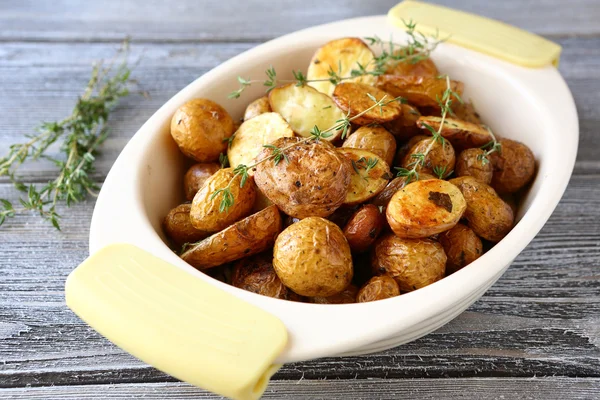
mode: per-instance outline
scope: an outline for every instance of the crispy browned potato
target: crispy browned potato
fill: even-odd
[[[465,212],[467,205],[463,196],[457,187],[446,181],[434,179],[411,182],[393,195],[386,209],[386,217],[391,228],[397,236],[407,238],[425,238],[447,230],[456,225]]]
[[[352,167],[351,178],[344,204],[347,205],[355,205],[360,204],[372,198],[384,189],[391,177],[390,169],[386,162],[374,154],[368,151],[351,148],[339,148],[338,150],[343,156],[349,160]]]
[[[375,70],[375,65],[372,61],[374,56],[371,50],[361,39],[354,37],[348,37],[331,41],[319,48],[313,56],[308,68],[307,75],[307,80],[321,80],[317,82],[311,82],[308,84],[321,92],[331,96],[336,86],[329,81],[330,77],[329,73],[332,69],[340,76],[349,76],[353,70],[359,70],[359,63],[368,71]],[[376,78],[370,74],[350,80],[352,81],[372,85]]]
[[[350,163],[331,145],[324,141],[304,143],[298,138],[281,138],[272,143],[280,149],[290,147],[285,153],[288,158],[277,163],[273,160],[266,161],[257,166],[254,178],[259,189],[275,204],[284,212],[293,217],[302,218],[313,216],[325,217],[332,214],[336,209],[344,203],[350,182],[351,168]],[[272,156],[273,149],[265,148],[258,157],[262,158]]]
[[[377,206],[370,204],[366,204],[356,211],[345,226],[343,232],[352,251],[358,253],[364,252],[369,249],[381,232],[385,224],[385,218]]]
[[[365,111],[371,107],[378,101],[392,101],[395,97],[375,87],[363,84],[350,82],[343,82],[336,86],[332,96],[334,101],[343,112],[351,117],[356,117],[352,122],[358,125],[365,125],[374,123],[381,124],[399,118],[402,114],[402,110],[400,102],[394,101],[380,107],[379,106],[367,111]],[[357,115],[365,112],[361,116],[357,117]]]
[[[181,255],[182,259],[198,269],[202,270],[230,262],[265,251],[273,246],[275,239],[281,230],[281,216],[276,206],[271,206],[261,211],[251,215],[192,246]]]
[[[191,166],[186,173],[184,177],[184,191],[187,200],[191,201],[199,189],[203,186],[207,179],[220,169],[220,165],[215,163],[199,163]]]
[[[272,110],[270,106],[268,96],[264,96],[257,99],[249,104],[246,109],[244,115],[244,122],[259,115],[265,113],[271,112]]]
[[[510,193],[514,193],[529,183],[532,179],[535,173],[535,159],[533,153],[527,146],[520,142],[508,139],[500,139],[501,148],[499,152],[492,153],[489,157],[494,169],[492,181],[492,186],[499,194]]]
[[[399,49],[394,52],[394,56],[402,56],[407,58],[400,60],[388,60],[386,74],[405,76],[419,76],[436,77],[440,75],[440,74],[434,62],[429,58],[417,61],[415,59],[419,52],[412,51],[409,53],[406,48]]]
[[[480,116],[476,111],[472,103],[470,102],[455,102],[452,105],[452,109],[455,114],[456,118],[463,121],[479,125],[483,124],[482,123]]]
[[[391,181],[386,186],[372,201],[371,203],[377,206],[387,207],[388,204],[394,194],[405,186],[407,177],[403,176],[395,178]],[[435,176],[425,173],[419,173],[419,180],[437,179]]]
[[[315,297],[311,298],[311,302],[318,304],[348,304],[356,302],[356,296],[358,292],[358,287],[352,284],[351,284],[340,293],[332,296],[326,297]]]
[[[405,76],[389,75],[385,74],[378,77],[376,86],[394,97],[403,97],[410,103],[417,106],[428,106],[439,107],[438,99],[442,99],[444,91],[446,91],[446,80],[435,77],[417,76]],[[450,86],[452,90],[460,95],[462,95],[464,85],[460,82],[456,81],[451,81]]]
[[[207,237],[209,233],[195,229],[191,223],[190,216],[191,204],[181,204],[170,211],[165,218],[163,222],[163,228],[166,234],[176,246],[180,246],[186,243],[192,243]]]
[[[401,166],[403,162],[404,158],[412,148],[415,145],[422,140],[430,138],[430,136],[422,135],[418,135],[412,137],[400,146],[398,147],[396,155],[394,161],[394,165]]]
[[[443,247],[447,257],[446,270],[446,274],[449,275],[457,271],[480,257],[483,253],[483,247],[480,238],[468,227],[460,223],[451,229],[440,234],[438,240]]]
[[[485,126],[471,123],[452,118],[445,118],[444,126],[441,131],[441,135],[452,143],[452,145],[459,149],[463,149],[475,147],[480,147],[488,143],[493,140],[492,136]],[[425,133],[430,132],[426,126],[427,125],[437,131],[438,131],[441,125],[441,117],[429,116],[421,116],[417,122],[417,126],[424,130]]]
[[[386,299],[400,295],[400,291],[399,286],[395,279],[388,275],[384,274],[385,275],[374,276],[361,288],[356,297],[356,302],[361,303]]]
[[[220,153],[224,153],[227,148],[227,139],[234,133],[234,121],[225,109],[218,104],[208,99],[193,99],[181,106],[174,114],[171,121],[171,134],[183,154],[199,162],[214,162],[218,161]]]
[[[369,151],[377,155],[385,161],[389,166],[393,162],[396,150],[396,141],[393,135],[384,128],[380,126],[362,126],[348,137],[344,142],[342,147],[355,148]]]
[[[212,233],[223,229],[249,214],[253,207],[256,195],[256,187],[252,178],[248,178],[243,187],[239,187],[242,179],[241,175],[235,175],[232,168],[218,170],[216,173],[207,179],[204,185],[196,194],[193,200],[190,214],[192,225],[197,229]],[[223,209],[221,203],[225,195],[225,192],[216,192],[229,187],[233,198],[233,203],[230,207]]]
[[[236,287],[255,293],[279,299],[297,301],[302,301],[301,297],[283,285],[272,266],[273,254],[269,251],[254,256],[241,259],[234,264],[232,273],[231,284]]]
[[[401,104],[402,114],[400,117],[385,123],[383,126],[399,140],[405,141],[422,132],[420,130],[416,125],[417,121],[421,115],[418,109],[408,104]]]
[[[514,218],[512,208],[500,198],[493,188],[470,176],[462,176],[448,181],[459,188],[463,195],[467,204],[467,208],[464,215],[468,222],[468,226],[479,236],[487,240],[494,242],[498,242],[512,229]]]
[[[274,256],[273,265],[278,276],[285,285],[300,295],[312,297],[328,297],[340,293],[350,284],[353,274],[353,268],[350,248],[340,228],[332,222],[319,217],[309,217],[291,225],[287,228],[277,237],[273,252]]]
[[[417,172],[439,175],[435,172],[443,173],[443,178],[449,176],[453,171],[455,164],[455,153],[452,145],[447,140],[442,143],[436,141],[431,137],[419,141],[414,145],[411,148],[404,157],[401,164],[403,168],[411,169],[413,164],[419,160],[414,156],[417,154],[425,154],[432,142],[434,142],[431,149],[425,157],[423,165],[417,165]]]
[[[461,151],[458,156],[455,167],[455,176],[472,176],[484,183],[490,185],[492,178],[493,168],[490,162],[483,159],[485,151],[479,148],[472,148]]]
[[[405,293],[424,287],[443,278],[445,273],[446,256],[442,247],[439,243],[429,239],[412,239],[400,238],[391,233],[380,238],[376,243],[371,258],[371,265],[374,275],[381,275],[386,274],[395,279],[399,286],[400,292]]]

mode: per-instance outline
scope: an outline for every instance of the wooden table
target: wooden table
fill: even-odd
[[[436,332],[407,345],[373,355],[316,360],[284,366],[267,390],[265,398],[345,399],[349,398],[582,399],[600,398],[600,54],[600,3],[596,0],[557,0],[484,2],[473,0],[446,0],[441,3],[495,18],[546,36],[564,46],[560,69],[574,95],[580,117],[581,135],[578,160],[568,190],[549,222],[495,286],[465,313]],[[105,144],[95,177],[101,183],[124,144],[159,106],[192,80],[231,57],[269,39],[301,28],[350,17],[385,13],[395,1],[352,0],[332,1],[205,1],[181,0],[174,2],[153,0],[89,1],[61,0],[36,2],[7,0],[0,3],[0,153],[5,153],[10,144],[20,140],[42,120],[53,120],[68,114],[88,77],[92,60],[110,57],[126,35],[131,35],[133,57],[144,57],[133,74],[151,97],[129,96],[111,117],[112,136]],[[89,200],[68,210],[61,208],[63,231],[58,233],[34,216],[19,216],[0,230],[0,398],[29,399],[216,398],[211,394],[175,381],[118,349],[74,316],[64,304],[63,286],[66,275],[87,256],[88,227],[95,201]],[[41,163],[26,167],[23,178],[28,182],[45,182],[53,175],[52,165]],[[0,198],[16,199],[15,193],[5,178],[0,178]]]

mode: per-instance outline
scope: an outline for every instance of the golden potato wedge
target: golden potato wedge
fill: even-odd
[[[409,53],[406,48],[395,50],[393,55],[406,57],[405,59],[388,61],[385,73],[387,74],[403,76],[419,76],[436,77],[440,75],[440,74],[434,62],[429,58],[421,60],[416,60],[415,56],[418,55],[418,52]]]
[[[358,292],[358,287],[352,284],[351,284],[345,289],[340,293],[332,296],[326,297],[313,297],[310,299],[312,303],[321,304],[348,304],[356,302],[356,296]]]
[[[391,233],[380,238],[376,243],[371,256],[371,264],[372,272],[376,275],[386,274],[394,278],[398,285],[401,293],[409,292],[426,286],[439,280],[444,277],[447,258],[442,247],[439,243],[429,239],[413,239],[401,238]]]
[[[418,109],[408,104],[401,104],[402,112],[400,117],[388,122],[383,125],[387,130],[395,136],[397,140],[406,141],[413,137],[422,133],[415,123],[421,115]]]
[[[408,152],[400,165],[405,168],[410,169],[418,159],[416,155],[426,153],[429,146],[433,143],[431,149],[425,156],[423,164],[419,164],[416,169],[419,173],[424,172],[432,175],[436,171],[435,175],[443,174],[444,178],[451,174],[455,165],[455,153],[452,145],[447,140],[442,143],[432,140],[432,137],[418,141]]]
[[[262,97],[257,99],[249,104],[246,108],[243,119],[246,121],[259,115],[265,113],[271,112],[272,110],[270,106],[269,100],[267,96]]]
[[[425,238],[447,230],[455,226],[463,215],[467,207],[466,201],[458,188],[449,182],[437,179],[413,181],[393,195],[386,209],[386,217],[391,228],[397,236],[405,238]]]
[[[445,79],[440,79],[436,77],[416,76],[407,76],[387,75],[378,76],[376,86],[394,97],[403,97],[411,104],[419,107],[426,106],[439,107],[438,100],[442,98],[444,92],[447,88]],[[451,80],[450,86],[452,90],[462,96],[464,85],[460,82]]]
[[[338,107],[330,97],[307,85],[299,86],[292,83],[287,85],[273,89],[269,94],[269,100],[272,110],[281,115],[289,124],[292,130],[302,137],[311,137],[310,133],[316,125],[322,131],[330,128],[336,125],[338,120],[342,119],[345,115]],[[330,141],[334,141],[342,137],[343,129],[341,129],[331,131],[332,135],[324,139]]]
[[[198,269],[202,270],[230,262],[265,251],[273,246],[275,239],[281,230],[281,216],[276,206],[271,206],[261,211],[251,215],[215,234],[189,247],[181,256],[183,260]]]
[[[384,128],[380,126],[362,126],[349,136],[347,138],[342,145],[342,147],[353,148],[369,151],[377,155],[385,161],[388,165],[392,165],[396,150],[396,141],[393,135]]]
[[[400,295],[400,291],[399,286],[395,279],[388,275],[384,275],[374,276],[360,289],[356,297],[356,302],[359,303],[374,301],[394,297]]]
[[[246,217],[251,211],[255,201],[256,193],[256,187],[252,178],[247,179],[243,187],[240,187],[241,181],[241,175],[235,175],[232,168],[218,170],[216,173],[207,179],[204,185],[196,194],[192,203],[190,215],[191,223],[196,229],[211,233],[218,232],[242,218]],[[234,201],[232,206],[226,209],[221,209],[221,202],[225,194],[217,191],[229,187]]]
[[[492,181],[493,167],[491,163],[482,159],[485,153],[485,151],[480,148],[469,148],[460,152],[457,158],[455,169],[456,176],[472,176],[484,183],[489,185]]]
[[[480,238],[468,227],[460,223],[451,229],[440,234],[439,241],[443,247],[447,257],[446,270],[446,275],[452,274],[480,257],[483,253],[483,247]]]
[[[350,183],[344,203],[346,205],[354,205],[362,203],[374,197],[382,191],[392,177],[387,163],[375,154],[365,150],[350,148],[339,148],[338,151],[346,158],[350,161],[352,167]]]
[[[319,217],[308,217],[287,227],[276,239],[273,251],[273,267],[284,285],[300,295],[311,297],[328,297],[341,293],[350,284],[353,274],[353,268],[350,248],[340,228],[332,222]]]
[[[346,77],[351,76],[352,70],[359,70],[359,64],[363,66],[367,71],[371,71],[375,69],[374,56],[370,48],[361,39],[353,37],[348,37],[331,41],[319,48],[313,56],[308,68],[307,75],[307,79],[312,80],[324,80],[319,82],[312,82],[308,84],[321,92],[330,96],[332,95],[335,85],[329,81],[330,77],[329,73],[332,69],[341,77]],[[372,85],[375,81],[375,77],[371,75],[360,76],[347,81],[357,82]]]
[[[471,123],[452,118],[445,118],[444,125],[440,134],[459,150],[476,147],[480,147],[488,143],[493,140],[492,136],[485,126]],[[429,125],[433,130],[438,131],[441,124],[441,118],[432,116],[421,116],[417,122],[417,126],[422,129],[426,133],[430,133],[426,126]]]
[[[385,217],[380,211],[378,207],[372,204],[367,204],[360,207],[351,217],[344,227],[343,232],[352,251],[356,253],[361,253],[367,251],[377,238],[381,232],[385,225]]]
[[[535,173],[535,159],[532,152],[525,144],[509,139],[500,139],[499,141],[501,148],[499,152],[492,153],[489,157],[494,169],[491,186],[500,194],[513,193],[521,189],[531,181]]]
[[[207,179],[220,169],[220,165],[215,163],[199,163],[191,166],[184,176],[184,192],[187,200],[191,201],[199,189],[203,186]]]
[[[269,144],[282,137],[294,137],[294,132],[282,116],[275,112],[271,112],[261,114],[253,118],[243,122],[239,129],[235,133],[232,141],[227,153],[231,168],[243,164],[249,166],[254,162],[257,155],[263,150],[264,146]],[[254,171],[250,170],[248,172],[252,175]]]
[[[190,217],[191,204],[181,204],[170,211],[165,218],[163,222],[163,228],[166,235],[177,247],[187,243],[195,242],[208,236],[209,233],[194,228],[191,222]]]
[[[401,102],[397,101],[392,101],[394,96],[372,86],[359,83],[347,82],[343,82],[336,86],[332,96],[334,101],[343,112],[351,117],[356,117],[352,122],[357,125],[380,124],[399,118],[402,114]],[[369,110],[375,103],[382,100],[391,102],[385,105],[379,106]],[[356,116],[363,113],[360,117]]]

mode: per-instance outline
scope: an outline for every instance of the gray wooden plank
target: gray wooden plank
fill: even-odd
[[[147,41],[199,41],[264,40],[307,27],[338,20],[360,16],[384,14],[398,1],[394,0],[343,0],[327,3],[315,0],[296,1],[287,0],[270,3],[267,7],[261,0],[250,0],[242,2],[196,1],[191,0],[174,2],[154,0],[141,3],[135,0],[92,2],[82,2],[74,0],[44,1],[7,0],[0,3],[0,39],[11,41],[25,40],[36,41],[78,41],[119,40],[130,34],[134,40]],[[566,8],[561,0],[483,2],[475,0],[442,0],[434,2],[500,20],[534,32],[551,36],[581,34],[591,35],[600,33],[597,22],[597,0],[572,0]]]

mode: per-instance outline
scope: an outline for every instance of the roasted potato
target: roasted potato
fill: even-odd
[[[354,205],[362,203],[374,197],[384,189],[391,177],[390,169],[386,162],[376,155],[368,151],[351,148],[339,148],[338,151],[346,158],[350,161],[352,167],[351,178],[344,204],[347,205]]]
[[[345,226],[343,232],[352,251],[358,253],[364,252],[370,248],[381,232],[385,224],[385,218],[377,206],[370,204],[364,205],[355,212]]]
[[[500,151],[492,153],[489,157],[494,169],[491,186],[500,194],[513,193],[527,185],[532,179],[535,173],[535,159],[533,153],[527,146],[520,142],[508,139],[500,139],[499,142],[501,146]]]
[[[338,208],[335,212],[326,218],[327,219],[333,222],[341,228],[343,229],[347,223],[357,210],[360,206],[347,206],[343,205]]]
[[[191,204],[181,204],[170,211],[165,218],[163,222],[163,228],[166,235],[170,238],[174,245],[180,246],[186,243],[190,243],[198,241],[208,236],[209,233],[194,228],[191,222],[190,217]]]
[[[325,217],[332,214],[336,209],[344,203],[350,182],[352,168],[346,158],[327,142],[322,141],[316,142],[312,141],[307,143],[298,138],[281,138],[272,143],[280,149],[286,148],[286,159],[277,163],[271,160],[262,163],[257,166],[254,178],[259,189],[275,204],[284,212],[293,217],[302,218],[313,216]],[[258,157],[262,158],[272,156],[273,148],[265,148]]]
[[[190,215],[192,225],[197,229],[207,232],[213,233],[221,230],[232,224],[242,218],[246,217],[251,211],[254,205],[256,194],[256,187],[252,178],[248,178],[243,187],[240,187],[242,177],[234,173],[232,168],[218,170],[216,173],[207,179],[204,185],[196,194],[193,200]],[[234,200],[232,205],[224,210],[221,206],[221,202],[226,193],[222,192],[217,192],[228,187]]]
[[[351,284],[340,293],[332,296],[326,297],[315,297],[311,298],[311,302],[318,304],[347,304],[356,302],[356,298],[358,291],[358,287],[352,284]]]
[[[377,206],[387,207],[388,204],[394,194],[401,189],[408,183],[406,182],[407,176],[401,176],[395,178],[387,184],[385,188],[376,196],[372,199],[371,203]],[[434,179],[438,179],[434,176],[426,173],[419,173],[419,179],[421,180]]]
[[[269,251],[254,256],[241,259],[234,264],[232,273],[231,284],[236,287],[255,293],[275,298],[296,301],[302,301],[301,297],[283,285],[272,266],[273,254]]]
[[[282,137],[293,137],[294,133],[289,125],[282,116],[275,112],[261,114],[249,120],[245,121],[235,133],[227,154],[231,166],[235,167],[241,164],[248,166],[254,162],[257,155],[263,150],[263,146],[269,144]],[[253,171],[249,170],[252,176]]]
[[[412,137],[400,146],[397,148],[397,152],[394,161],[394,165],[401,166],[403,162],[404,158],[412,148],[416,144],[421,141],[430,138],[430,136],[424,135],[418,135]]]
[[[483,247],[480,238],[468,227],[460,223],[451,229],[440,234],[438,239],[444,250],[447,257],[446,268],[446,274],[449,275],[457,271],[480,257],[483,253]]]
[[[459,188],[463,195],[467,205],[464,215],[468,222],[468,226],[479,236],[492,242],[497,242],[503,238],[512,228],[514,220],[513,212],[510,206],[501,199],[493,188],[478,180],[470,176],[462,176],[448,181]]]
[[[271,112],[272,110],[270,106],[268,96],[264,96],[252,102],[247,106],[244,115],[244,122],[259,115],[265,113]]]
[[[342,147],[353,148],[369,151],[377,155],[385,161],[390,166],[393,162],[396,150],[396,141],[393,135],[384,128],[380,126],[362,126],[349,136],[344,142]]]
[[[419,53],[412,50],[409,51],[407,47],[394,51],[394,55],[404,57],[403,59],[397,60],[393,60],[388,61],[385,73],[387,74],[403,76],[419,76],[436,77],[440,75],[440,74],[434,62],[429,58],[425,58],[421,60],[417,60]]]
[[[203,186],[207,179],[220,169],[220,165],[215,163],[199,163],[193,165],[189,168],[184,176],[184,192],[187,200],[191,201],[200,188]]]
[[[387,75],[378,76],[376,86],[394,97],[403,97],[411,104],[419,107],[426,106],[439,107],[438,99],[442,99],[443,95],[447,88],[446,80],[437,77],[415,76],[407,76]],[[464,85],[460,82],[456,81],[451,81],[450,86],[452,90],[460,95],[462,95]]]
[[[423,172],[438,175],[438,173],[443,175],[442,178],[449,176],[453,171],[455,164],[455,153],[451,144],[447,140],[442,143],[430,137],[419,141],[411,147],[402,160],[401,166],[410,170],[413,164],[419,160],[416,157],[417,154],[426,154],[423,165],[417,165],[417,172]],[[427,149],[432,146],[430,151],[427,153]]]
[[[227,148],[227,139],[234,133],[234,121],[225,109],[218,104],[208,99],[193,99],[181,106],[174,114],[171,121],[171,134],[183,154],[199,162],[217,162],[220,154],[225,152]]]
[[[399,140],[405,141],[421,133],[420,129],[417,127],[416,123],[421,115],[418,109],[408,104],[401,104],[402,112],[400,117],[385,123],[383,126]]]
[[[493,137],[485,126],[471,123],[452,118],[445,118],[444,125],[440,133],[446,139],[459,150],[475,147],[480,147],[492,141]],[[441,125],[442,117],[428,116],[421,116],[417,122],[417,126],[424,130],[424,134],[429,132],[428,126],[438,131]]]
[[[388,275],[384,274],[385,275],[374,276],[360,289],[356,297],[356,302],[361,303],[386,299],[400,295],[400,291],[399,286],[395,279]]]
[[[275,240],[273,265],[277,274],[283,283],[289,288],[300,295],[312,297],[329,297],[340,293],[350,284],[353,274],[353,268],[350,248],[340,228],[332,222],[318,217],[309,217],[287,227]]]
[[[411,182],[393,195],[386,209],[386,217],[391,228],[397,236],[405,238],[425,238],[447,230],[455,226],[463,215],[467,207],[465,199],[458,188],[447,181],[435,179]]]
[[[455,168],[455,176],[472,176],[484,183],[489,185],[492,181],[493,167],[491,163],[483,158],[485,154],[485,151],[479,148],[472,148],[461,151],[457,158]]]
[[[386,274],[394,278],[398,285],[401,293],[409,292],[426,286],[443,278],[445,273],[445,266],[447,258],[442,247],[438,242],[428,239],[413,239],[401,238],[393,234],[389,234],[380,238],[375,244],[371,257],[371,265],[374,275],[381,275]]]
[[[375,65],[372,61],[374,56],[371,50],[360,38],[351,37],[333,40],[327,43],[318,49],[314,55],[308,67],[307,76],[307,80],[322,80],[317,82],[311,82],[308,84],[321,92],[331,96],[336,86],[329,81],[330,77],[329,73],[332,69],[340,76],[349,76],[352,70],[359,69],[359,64],[366,68],[367,72],[375,69]],[[371,75],[364,76],[355,78],[351,81],[372,85],[375,81],[375,77]]]
[[[320,92],[311,86],[306,85],[300,86],[292,83],[287,85],[273,89],[269,95],[269,100],[271,108],[282,116],[289,124],[295,133],[303,137],[310,137],[312,129],[316,126],[322,131],[328,129],[337,125],[339,120],[343,119],[345,115],[329,96]],[[340,126],[340,129],[331,131],[332,135],[324,139],[330,141],[335,141],[342,136],[343,130]]]
[[[402,114],[401,102],[394,101],[394,96],[374,87],[359,83],[347,82],[343,82],[336,86],[332,96],[334,101],[344,113],[354,118],[352,122],[358,125],[377,124],[381,124],[399,118]],[[382,100],[390,103],[370,109],[375,103]]]
[[[480,115],[477,113],[472,103],[464,101],[466,102],[454,102],[451,107],[454,113],[456,118],[463,121],[479,125],[483,124],[482,123]]]
[[[282,223],[280,213],[276,206],[271,206],[261,211],[251,215],[192,246],[181,255],[182,259],[198,269],[202,270],[230,262],[265,251],[273,246],[275,239],[281,230]]]

